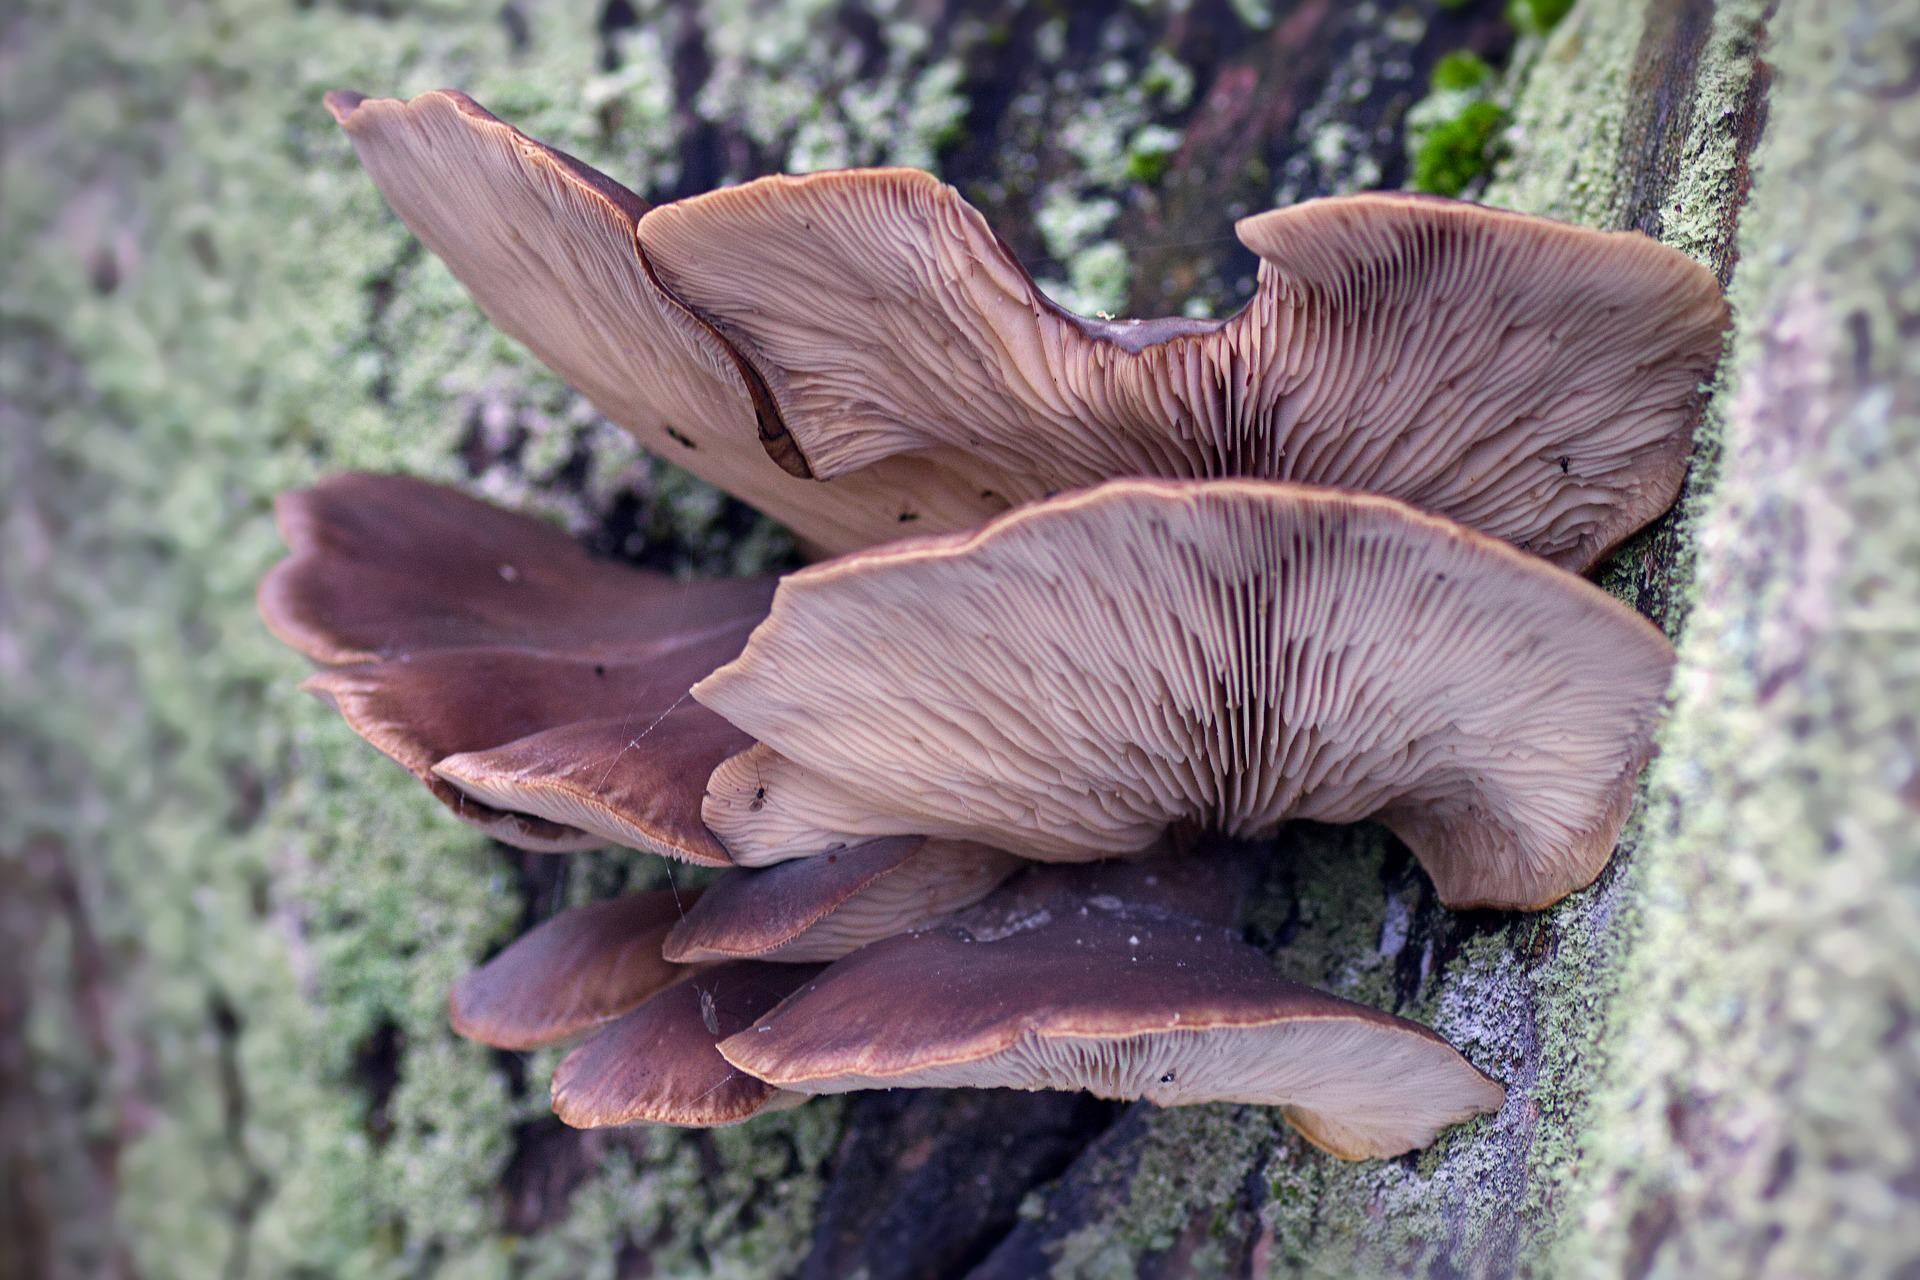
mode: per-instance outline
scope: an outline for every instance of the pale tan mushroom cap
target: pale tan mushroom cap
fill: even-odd
[[[456,91],[434,91],[405,102],[335,92],[326,102],[395,212],[451,270],[492,320],[649,448],[779,520],[808,543],[830,552],[850,550],[910,534],[964,529],[1026,495],[981,479],[977,466],[961,476],[941,456],[905,459],[822,489],[785,472],[761,447],[751,376],[726,344],[664,294],[649,276],[633,237],[646,202],[605,175],[522,134]]]
[[[685,909],[697,905],[698,891],[660,890],[566,909],[534,928],[456,983],[449,998],[449,1015],[456,1033],[495,1047],[523,1050],[561,1040],[621,1015],[691,971],[662,957],[662,943]]]
[[[413,773],[458,816],[509,843],[546,852],[619,843],[715,866],[729,859],[700,818],[704,779],[717,764],[744,749],[751,739],[687,697],[690,683],[737,654],[771,598],[771,579],[683,581],[593,560],[558,530],[424,481],[353,473],[281,498],[276,509],[292,555],[268,573],[258,593],[262,615],[275,634],[325,668],[305,686],[335,706],[356,732]]]
[[[1717,360],[1727,309],[1710,272],[1638,233],[1605,233],[1439,198],[1376,194],[1319,200],[1241,220],[1236,233],[1262,260],[1256,297],[1229,321],[1099,321],[1071,315],[1045,296],[978,213],[953,189],[920,170],[880,169],[765,178],[649,211],[638,238],[661,282],[744,354],[768,389],[789,437],[769,446],[797,450],[819,477],[848,477],[904,453],[957,447],[981,466],[1058,492],[1124,476],[1255,476],[1384,493],[1441,513],[1576,570],[1670,505],[1684,474],[1698,389]]]
[[[754,958],[792,963],[835,960],[881,938],[915,929],[982,899],[1022,864],[1014,855],[968,842],[901,836],[871,841],[758,871],[739,870],[720,877],[672,930],[665,943],[665,957],[680,964]]]
[[[1414,1023],[1273,977],[1264,957],[1227,931],[1175,917],[1083,905],[990,940],[958,928],[940,928],[878,942],[833,965],[750,1028],[720,1042],[720,1051],[735,1067],[780,1087],[819,1094],[880,1087],[991,1087],[1088,1090],[1100,1096],[1176,1105],[1222,1101],[1281,1106],[1306,1135],[1346,1159],[1388,1156],[1426,1145],[1446,1126],[1501,1107],[1505,1093],[1436,1035]]]
[[[789,576],[741,657],[694,686],[694,695],[777,755],[754,806],[742,804],[733,760],[715,773],[703,815],[736,859],[765,860],[816,849],[768,850],[760,834],[786,835],[785,809],[817,818],[830,798],[852,810],[859,829],[960,837],[1059,861],[1086,860],[1143,849],[1177,823],[1259,838],[1291,818],[1344,822],[1376,815],[1409,843],[1450,905],[1542,906],[1591,881],[1606,863],[1650,744],[1673,655],[1657,629],[1591,584],[1497,542],[1386,499],[1256,481],[1127,482],[1021,509],[969,537],[934,539],[848,558]]]

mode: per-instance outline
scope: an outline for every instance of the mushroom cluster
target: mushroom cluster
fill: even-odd
[[[1289,820],[1381,821],[1410,847],[1448,905],[1538,909],[1591,882],[1609,857],[1651,743],[1672,651],[1652,625],[1576,574],[1670,504],[1685,470],[1697,390],[1717,354],[1726,311],[1709,273],[1651,241],[1440,200],[1378,195],[1321,200],[1243,220],[1236,231],[1262,261],[1255,297],[1228,321],[1082,319],[1048,300],[975,209],[929,174],[893,169],[768,178],[659,207],[446,91],[403,102],[334,94],[327,101],[392,206],[495,320],[643,442],[791,526],[819,562],[784,578],[686,582],[592,559],[557,530],[417,479],[350,473],[281,499],[278,518],[292,552],[261,584],[271,630],[322,668],[307,684],[462,819],[519,848],[555,852],[615,844],[722,870],[703,890],[658,890],[560,912],[461,980],[449,1003],[459,1033],[507,1049],[587,1037],[555,1073],[554,1108],[569,1124],[726,1124],[821,1093],[888,1087],[1070,1088],[1169,1105],[1224,1100],[1277,1106],[1311,1142],[1347,1159],[1399,1154],[1504,1101],[1502,1087],[1417,1023],[1281,980],[1236,928],[1258,841]]]

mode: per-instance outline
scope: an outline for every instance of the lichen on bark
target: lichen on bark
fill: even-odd
[[[9,484],[0,518],[0,939],[23,963],[0,986],[7,1135],[0,1139],[0,1233],[39,1275],[364,1275],[883,1274],[901,1258],[1001,1275],[1505,1273],[1892,1273],[1911,1256],[1916,1146],[1916,628],[1920,395],[1900,354],[1915,332],[1914,19],[1893,2],[1584,0],[1548,35],[1514,40],[1499,4],[1261,5],[1258,31],[1220,5],[823,6],[760,23],[751,7],[656,0],[495,7],[29,0],[1,18],[0,443]],[[1404,851],[1374,828],[1289,832],[1249,928],[1284,972],[1432,1022],[1513,1088],[1509,1108],[1401,1161],[1336,1165],[1256,1108],[1159,1111],[990,1095],[823,1103],[711,1137],[571,1135],[544,1114],[546,1055],[493,1055],[452,1038],[440,1002],[453,974],[553,908],[661,874],[637,855],[522,859],[487,848],[292,688],[300,669],[253,621],[251,584],[276,554],[270,495],[348,465],[433,475],[560,521],[604,551],[698,573],[783,564],[783,536],[641,453],[486,322],[384,209],[316,101],[340,83],[391,94],[456,83],[526,128],[662,199],[793,163],[929,161],[958,180],[1048,277],[1142,310],[1231,308],[1251,271],[1225,220],[1273,201],[1405,174],[1403,120],[1440,56],[1464,47],[1499,65],[1511,153],[1486,199],[1602,226],[1639,226],[1726,274],[1763,107],[1768,123],[1733,279],[1740,326],[1683,510],[1617,558],[1604,580],[1680,632],[1684,671],[1648,802],[1600,884],[1540,916],[1445,913]],[[956,1192],[962,1167],[992,1169],[1008,1186]]]

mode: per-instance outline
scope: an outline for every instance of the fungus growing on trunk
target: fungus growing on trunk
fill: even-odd
[[[778,421],[768,405],[756,405],[757,383],[732,348],[676,303],[652,279],[635,244],[635,226],[649,206],[640,196],[572,157],[529,138],[456,91],[433,91],[405,102],[338,91],[326,103],[395,212],[454,273],[496,326],[517,340],[647,447],[782,522],[807,544],[830,554],[914,533],[964,529],[1031,493],[973,463],[958,471],[942,450],[897,460],[822,488],[797,479],[772,461],[757,442],[762,422]]]
[[[464,284],[491,318],[646,445],[788,525],[810,547],[830,555],[915,534],[960,531],[1032,497],[1126,476],[1253,476],[1388,493],[1580,570],[1672,503],[1685,470],[1698,388],[1717,358],[1727,309],[1710,272],[1638,233],[1605,233],[1434,197],[1375,194],[1323,199],[1241,220],[1236,232],[1262,260],[1256,296],[1230,320],[1102,321],[1071,315],[1043,295],[973,207],[930,174],[899,168],[771,177],[656,208],[605,175],[512,129],[460,93],[438,91],[404,102],[333,93],[327,103],[393,208]]]
[[[928,539],[849,557],[788,576],[741,656],[695,686],[694,695],[760,744],[716,769],[703,813],[738,862],[757,864],[879,835],[914,832],[980,841],[1046,860],[1090,860],[1144,850],[1173,825],[1259,838],[1291,818],[1343,823],[1376,816],[1409,844],[1450,906],[1541,907],[1590,882],[1606,863],[1646,757],[1673,656],[1659,630],[1593,585],[1506,545],[1388,499],[1258,481],[1124,482],[1020,509],[970,536]]]
[[[1270,478],[1384,493],[1448,517],[1580,570],[1673,502],[1686,467],[1699,388],[1717,360],[1728,312],[1712,273],[1642,234],[1602,232],[1435,197],[1377,193],[1316,200],[1242,219],[1234,230],[1261,261],[1256,295],[1230,320],[1095,321],[1069,313],[1045,296],[976,210],[952,188],[920,170],[881,169],[770,177],[655,208],[640,221],[639,241],[660,281],[738,350],[767,389],[785,432],[769,439],[769,452],[798,472],[839,479],[926,449],[956,449],[988,476],[1025,477],[1051,493],[1127,476]]]
[[[648,997],[691,972],[661,955],[664,939],[699,893],[660,890],[592,903],[562,911],[515,940],[500,953],[456,982],[449,997],[452,1028],[461,1035],[498,1048],[526,1049],[563,1040],[624,1014]]]
[[[798,1105],[807,1095],[782,1090],[731,1066],[714,1046],[750,1025],[818,971],[816,966],[741,961],[707,968],[651,997],[574,1050],[554,1073],[551,1095],[554,1112],[569,1126],[591,1128],[642,1123],[714,1128],[738,1123],[764,1111]]]
[[[616,842],[701,864],[726,865],[727,853],[700,820],[700,778],[751,740],[686,697],[690,684],[736,654],[765,610],[774,585],[768,578],[682,581],[594,560],[559,530],[438,486],[402,477],[348,473],[281,497],[275,509],[292,554],[267,574],[258,593],[262,615],[276,636],[324,667],[305,686],[336,706],[356,732],[415,774],[454,813],[500,840],[537,851],[575,850]]]
[[[702,896],[655,892],[561,912],[461,980],[448,1002],[457,1031],[502,1048],[543,1045],[599,1027],[555,1073],[553,1107],[568,1124],[729,1124],[823,1091],[941,1085],[1071,1088],[1171,1105],[1220,1100],[1277,1105],[1312,1141],[1347,1159],[1398,1153],[1502,1102],[1503,1091],[1435,1035],[1405,1020],[1279,980],[1233,929],[1245,860],[1217,849],[1145,859],[1196,830],[1258,838],[1290,819],[1379,819],[1407,841],[1449,905],[1542,906],[1591,881],[1607,860],[1649,747],[1672,652],[1651,625],[1558,565],[1581,568],[1667,505],[1684,469],[1693,396],[1717,348],[1726,310],[1706,273],[1654,244],[1441,201],[1377,195],[1320,201],[1242,221],[1240,238],[1263,259],[1256,297],[1228,321],[1085,321],[1054,306],[959,195],[923,173],[889,170],[771,179],[660,208],[446,91],[402,103],[331,94],[329,104],[389,201],[495,320],[640,439],[842,557],[786,579],[687,583],[592,560],[556,530],[417,480],[350,474],[284,498],[277,509],[292,555],[261,584],[260,609],[276,634],[324,668],[308,685],[464,819],[525,849],[617,844],[728,869]]]
[[[987,1087],[1086,1090],[1108,1099],[1145,1099],[1164,1106],[1224,1101],[1276,1106],[1314,1144],[1345,1160],[1389,1156],[1429,1144],[1443,1127],[1501,1107],[1505,1091],[1436,1035],[1418,1024],[1275,977],[1265,956],[1222,925],[1105,892],[1046,894],[1043,906],[1008,912],[994,898],[942,926],[879,941],[833,964],[752,1025],[719,1042],[719,1052],[740,1071],[782,1089],[815,1094],[890,1087]],[[1165,875],[1206,875],[1204,868],[1168,864]],[[1043,880],[1058,873],[1050,868],[1027,873]]]
[[[897,932],[821,966],[736,961],[705,969],[649,998],[569,1055],[552,1082],[555,1111],[569,1124],[586,1128],[642,1122],[697,1126],[726,1125],[816,1094],[894,1087],[993,1087],[1078,1090],[1171,1106],[1224,1100],[1277,1107],[1314,1144],[1346,1160],[1394,1155],[1429,1143],[1443,1127],[1500,1108],[1505,1092],[1435,1034],[1409,1021],[1277,978],[1265,957],[1233,931],[1251,872],[1246,850],[1224,849],[1205,856],[1165,855],[1143,862],[1029,868],[981,902],[917,932]],[[794,864],[766,872],[734,872],[725,878],[756,894]],[[899,856],[899,847],[871,848],[875,863]]]
[[[760,870],[740,870],[720,878],[665,938],[664,957],[679,964],[751,958],[796,962],[834,960],[872,942],[922,925],[979,901],[1022,864],[1013,854],[971,842],[896,835]]]

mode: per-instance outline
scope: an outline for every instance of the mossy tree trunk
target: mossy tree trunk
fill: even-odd
[[[27,2],[0,18],[5,133],[0,296],[0,784],[0,1066],[0,1260],[6,1274],[195,1276],[795,1274],[1904,1274],[1920,1263],[1920,1112],[1920,519],[1920,378],[1908,353],[1920,338],[1920,18],[1897,0],[1585,0],[1557,23],[1553,0],[1386,6],[1321,3],[753,5],[652,0],[490,5]],[[1228,219],[1277,202],[1421,176],[1518,208],[1661,236],[1730,281],[1739,323],[1682,508],[1618,555],[1602,577],[1679,637],[1677,706],[1622,853],[1595,887],[1540,915],[1444,912],[1405,852],[1375,829],[1295,831],[1278,842],[1252,932],[1286,973],[1431,1022],[1511,1088],[1507,1110],[1400,1161],[1336,1165],[1252,1107],[1157,1111],[1040,1094],[885,1094],[819,1104],[713,1135],[570,1133],[544,1113],[549,1054],[493,1055],[450,1037],[440,999],[457,971],[558,906],[661,874],[638,856],[521,857],[474,840],[292,688],[300,669],[251,619],[250,585],[275,555],[271,494],[347,465],[428,473],[562,520],[605,552],[710,573],[783,563],[783,538],[634,448],[485,323],[382,209],[317,103],[338,84],[390,94],[449,84],[660,199],[776,169],[887,161],[934,166],[966,190],[1057,294],[1085,310],[1223,312],[1251,285]],[[1497,69],[1429,97],[1432,68],[1465,49]],[[1489,112],[1504,123],[1498,171],[1478,172]]]

